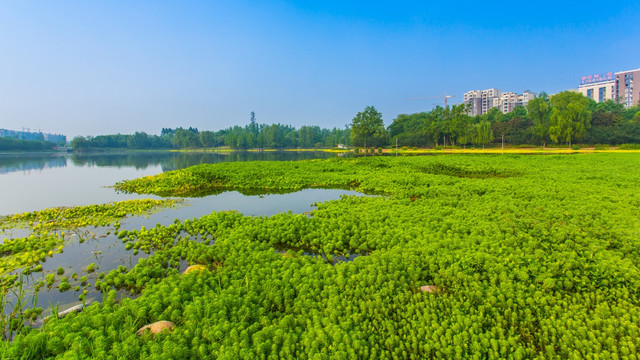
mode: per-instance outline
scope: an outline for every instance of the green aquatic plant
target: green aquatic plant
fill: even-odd
[[[110,225],[128,216],[148,214],[163,208],[178,205],[178,200],[167,199],[163,200],[143,199],[129,200],[98,205],[89,205],[85,206],[52,208],[43,210],[12,215],[0,218],[0,225],[4,228],[9,228],[28,227],[34,232],[44,232],[52,230],[61,230],[60,236],[64,237],[64,231],[67,230],[91,226],[97,227]]]
[[[640,154],[595,154],[568,156],[478,156],[376,157],[278,163],[256,163],[206,165],[122,183],[122,190],[184,195],[222,189],[276,191],[314,187],[350,188],[386,196],[364,197],[346,196],[339,200],[321,203],[308,214],[285,213],[267,217],[248,217],[236,212],[218,212],[165,226],[118,231],[124,248],[151,254],[130,268],[121,266],[99,277],[95,288],[104,294],[102,301],[61,319],[52,318],[39,329],[24,331],[2,347],[6,358],[290,358],[449,358],[453,359],[494,358],[535,359],[634,358],[640,346],[640,219],[636,214],[640,203]],[[137,336],[137,329],[162,320],[175,323],[172,333]],[[183,274],[188,265],[203,265],[206,270]]]
[[[100,205],[93,205],[68,208],[56,208],[14,215],[0,218],[0,225],[6,229],[26,227],[31,230],[31,234],[21,238],[5,239],[0,245],[0,276],[23,267],[37,265],[32,271],[43,271],[39,263],[56,253],[63,252],[63,244],[70,232],[89,226],[106,226],[128,216],[148,214],[163,207],[174,206],[178,204],[178,200],[157,200],[145,199],[143,200],[130,200]],[[63,271],[57,275],[64,274],[64,269],[59,268],[58,272]]]

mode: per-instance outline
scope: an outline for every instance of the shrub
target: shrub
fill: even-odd
[[[623,144],[619,146],[619,149],[624,150],[640,150],[640,144]]]

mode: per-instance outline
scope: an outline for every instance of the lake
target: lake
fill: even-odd
[[[118,181],[146,176],[206,163],[216,163],[234,161],[287,161],[334,157],[335,153],[308,152],[230,152],[222,153],[202,152],[132,152],[126,153],[55,155],[0,155],[0,216],[52,207],[86,205],[142,198],[155,198],[154,196],[116,193],[111,187]]]

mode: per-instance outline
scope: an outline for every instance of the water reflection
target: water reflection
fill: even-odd
[[[218,153],[210,152],[195,152],[191,153],[179,152],[131,153],[99,154],[76,154],[72,155],[71,160],[75,166],[124,167],[133,167],[137,169],[142,170],[152,166],[160,166],[163,172],[175,170],[201,164],[210,163],[232,162],[243,161],[289,161],[309,159],[327,158],[335,156],[334,154],[325,152],[286,152],[222,152]]]
[[[54,168],[67,167],[67,157],[63,155],[21,155],[19,156],[4,156],[0,157],[0,174],[5,174],[13,172],[26,172]]]
[[[219,163],[223,162],[264,160],[269,161],[285,161],[334,157],[335,153],[319,152],[209,152],[141,152],[112,153],[29,155],[0,156],[0,215],[39,210],[51,207],[86,205],[141,198],[157,198],[153,196],[117,193],[110,188],[117,182],[151,175],[205,163]]]
[[[174,152],[165,151],[161,152],[138,152],[104,153],[34,155],[0,155],[0,174],[5,174],[13,172],[24,172],[71,166],[80,167],[111,167],[120,168],[124,167],[142,170],[152,167],[160,167],[163,172],[180,169],[199,164],[212,163],[246,161],[289,161],[309,159],[329,158],[337,155],[333,153],[307,151],[303,152],[285,151],[245,152]]]

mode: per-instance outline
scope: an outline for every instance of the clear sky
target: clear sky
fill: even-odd
[[[20,129],[24,127],[74,136],[143,131],[158,135],[162,127],[196,127],[203,131],[248,124],[250,111],[255,111],[258,122],[343,128],[364,106],[373,105],[382,113],[387,126],[399,114],[429,110],[442,100],[406,100],[410,97],[439,96],[445,92],[457,96],[449,102],[461,102],[465,91],[495,87],[505,91],[545,91],[552,93],[578,86],[581,75],[640,68],[640,1],[437,1],[213,1],[42,1],[4,0],[0,2],[0,128]]]

